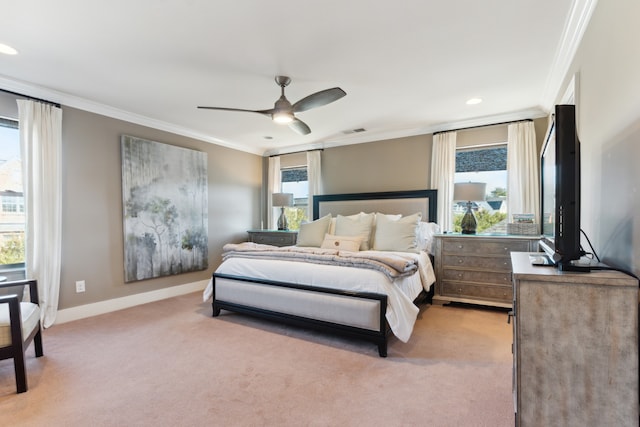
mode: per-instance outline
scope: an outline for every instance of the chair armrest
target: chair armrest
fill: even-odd
[[[12,301],[12,300],[16,300],[19,303],[20,302],[19,297],[17,294],[12,294],[10,295],[6,295],[0,296],[0,303],[7,303],[11,305]]]
[[[20,298],[16,294],[10,295],[0,296],[0,304],[8,304],[9,312],[9,318],[13,345],[16,345],[17,342],[21,342],[22,338],[22,329],[20,307]]]
[[[39,305],[38,289],[37,284],[37,280],[21,280],[17,281],[7,282],[0,283],[0,289],[5,288],[23,286],[29,286],[30,302]]]

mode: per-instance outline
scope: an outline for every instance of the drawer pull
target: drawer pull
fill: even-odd
[[[461,278],[463,277],[463,274],[462,273],[458,273],[458,277]]]
[[[463,245],[458,245],[458,249],[462,249],[463,247]]]

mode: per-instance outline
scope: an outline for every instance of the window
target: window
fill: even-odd
[[[19,138],[18,121],[0,118],[0,265],[23,263],[25,254],[24,249],[25,211],[22,182],[22,169]]]
[[[499,145],[459,149],[456,152],[456,171],[454,179],[454,183],[467,182],[481,182],[487,184],[487,194],[484,201],[474,202],[472,207],[478,222],[477,233],[506,233],[507,213],[507,143]],[[461,232],[460,223],[466,209],[466,202],[454,202],[453,207],[454,231]]]
[[[293,193],[294,197],[294,206],[285,209],[285,214],[287,218],[289,229],[298,231],[301,221],[309,220],[308,215],[308,202],[309,186],[306,166],[302,167],[283,168],[281,171],[281,180],[282,192],[289,193]]]
[[[16,193],[12,191],[3,192],[1,197],[2,203],[2,212],[7,213],[24,213],[24,200],[22,195],[15,195],[21,193]]]

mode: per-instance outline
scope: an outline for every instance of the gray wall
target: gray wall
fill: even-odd
[[[59,308],[62,309],[208,279],[220,261],[221,250],[224,243],[245,240],[247,230],[260,225],[260,196],[262,181],[261,157],[134,124],[63,106],[63,221],[62,264]],[[124,255],[123,242],[120,137],[125,134],[206,152],[208,156],[209,224],[209,254],[210,264],[208,270],[124,284]],[[0,92],[0,115],[16,118],[15,97]],[[86,293],[75,293],[75,280],[86,280]]]
[[[607,0],[598,3],[567,76],[566,83],[577,72],[576,105],[578,113],[578,131],[581,142],[582,168],[582,227],[605,262],[640,274],[640,192],[637,187],[640,182],[640,169],[637,164],[640,157],[640,42],[640,28],[637,24],[637,18],[640,14],[640,3],[623,0]],[[583,238],[583,247],[588,244]]]

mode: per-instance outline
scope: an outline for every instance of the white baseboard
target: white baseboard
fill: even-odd
[[[209,280],[199,281],[152,291],[104,301],[58,310],[54,324],[59,324],[120,310],[164,299],[204,290]]]

